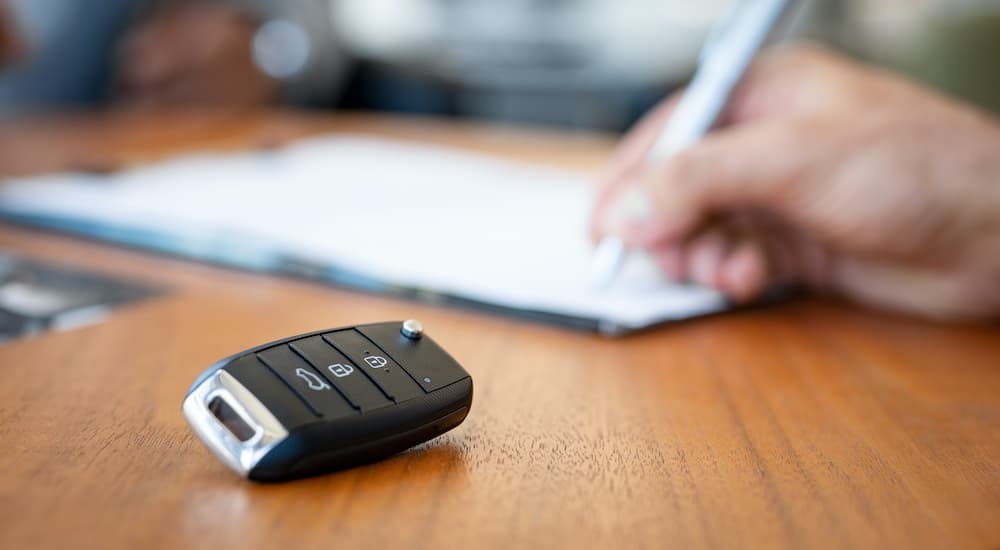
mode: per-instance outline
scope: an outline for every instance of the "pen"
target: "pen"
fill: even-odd
[[[744,0],[724,22],[712,31],[701,52],[697,71],[646,158],[646,164],[659,162],[697,142],[716,124],[732,93],[757,54],[773,35],[773,30],[794,3],[794,0]],[[592,266],[592,282],[596,288],[607,288],[613,283],[630,250],[620,237],[610,235],[603,238],[595,250]]]

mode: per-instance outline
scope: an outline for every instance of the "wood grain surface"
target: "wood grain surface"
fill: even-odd
[[[0,548],[629,548],[1000,548],[1000,331],[994,326],[947,326],[907,320],[813,299],[683,323],[616,340],[478,313],[338,290],[314,284],[220,269],[23,228],[0,226],[0,247],[31,257],[158,283],[169,290],[165,295],[120,310],[102,324],[20,340],[0,346]],[[260,485],[237,479],[193,437],[180,412],[182,397],[197,374],[218,358],[265,341],[314,329],[414,317],[472,373],[477,388],[472,412],[462,426],[434,441],[377,464],[285,484]],[[0,129],[0,172],[11,174],[56,167],[112,168],[192,148],[270,147],[295,135],[325,131],[363,132],[444,143],[529,161],[592,170],[609,154],[610,139],[422,121],[275,112],[235,115],[184,113],[66,117]]]

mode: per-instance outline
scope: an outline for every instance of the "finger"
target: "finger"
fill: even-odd
[[[793,235],[787,227],[755,212],[739,212],[702,225],[694,234],[681,243],[660,244],[650,251],[658,265],[667,278],[674,281],[689,281],[717,289],[739,304],[756,299],[772,286],[798,280],[800,271]]]
[[[744,211],[733,217],[733,222],[742,242],[752,243],[762,254],[766,260],[768,276],[772,283],[786,283],[797,282],[802,278],[803,266],[802,246],[805,240],[801,228],[792,227],[781,220],[758,211]]]
[[[702,285],[714,288],[736,302],[742,303],[756,298],[774,282],[775,271],[772,265],[774,259],[771,254],[773,242],[768,239],[764,226],[749,223],[737,217],[727,217],[701,230],[686,246],[686,259],[687,279]]]
[[[806,245],[812,239],[804,238],[801,230],[791,227],[782,221],[759,211],[742,211],[728,218],[727,222],[734,237],[730,249],[718,268],[717,287],[735,301],[743,302],[755,299],[775,285],[782,285],[802,282],[810,259]]]
[[[642,183],[655,213],[647,223],[655,229],[634,232],[626,237],[631,245],[647,248],[663,240],[680,240],[694,231],[714,213],[751,208],[784,214],[798,197],[804,179],[800,176],[813,157],[818,140],[792,123],[761,123],[722,130],[708,137],[700,143],[674,156],[645,174]]]
[[[718,288],[735,301],[749,301],[757,298],[774,285],[800,285],[819,292],[842,290],[848,287],[845,283],[848,279],[834,277],[838,271],[831,266],[832,257],[829,249],[800,228],[790,226],[782,221],[756,212],[750,212],[736,218],[732,230],[738,234],[737,240],[732,246],[729,254],[720,262]]]
[[[684,242],[661,243],[649,251],[666,277],[676,282],[695,282],[708,286],[715,286],[718,265],[727,254],[732,245],[733,236],[728,222],[724,220],[706,225]]]
[[[618,196],[632,181],[637,174],[643,170],[648,152],[666,124],[679,98],[679,94],[675,94],[647,115],[630,131],[606,166],[603,174],[600,178],[598,192],[591,218],[591,237],[597,239],[607,231],[606,223],[608,211],[613,205]]]
[[[654,259],[664,275],[671,281],[678,282],[682,282],[687,279],[686,270],[686,255],[682,245],[665,247],[652,251]]]
[[[721,229],[714,229],[699,236],[688,245],[688,279],[701,285],[718,288],[719,284],[720,268],[724,259],[728,254],[731,244],[731,237]]]
[[[726,110],[720,118],[720,126],[734,125],[729,130],[717,131],[704,141],[710,141],[733,130],[748,128],[757,129],[759,125],[770,126],[789,120],[790,116],[808,114],[830,103],[830,74],[842,69],[840,59],[820,47],[795,47],[781,49],[766,55],[756,62],[735,91]],[[608,215],[622,190],[638,179],[647,168],[645,162],[646,155],[669,117],[679,97],[675,95],[631,133],[609,165],[591,219],[591,235],[596,238],[608,232]],[[761,155],[758,160],[777,160],[786,155],[793,155],[797,148],[785,149],[764,146],[746,148],[754,155]],[[721,141],[716,149],[725,150],[726,141],[738,141],[738,135]],[[749,155],[735,157],[729,164],[738,164]],[[795,146],[803,144],[789,139],[785,145]],[[690,218],[681,218],[681,226],[690,223]],[[706,148],[706,156],[712,156]]]
[[[635,166],[643,163],[648,152],[662,131],[680,98],[681,92],[672,95],[666,100],[657,106],[641,120],[627,135],[607,165],[604,176],[608,180],[616,180],[631,170]]]
[[[738,303],[744,303],[759,298],[772,283],[769,261],[764,245],[757,241],[748,239],[739,242],[719,264],[717,279],[717,288],[732,300]]]

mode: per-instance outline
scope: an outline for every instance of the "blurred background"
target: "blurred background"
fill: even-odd
[[[651,106],[690,78],[709,29],[732,10],[738,0],[293,0],[0,0],[0,189],[10,190],[6,177],[56,171],[82,174],[83,188],[37,188],[22,195],[35,201],[55,200],[111,215],[119,211],[74,198],[110,173],[175,153],[227,148],[269,150],[293,137],[343,124],[346,112],[402,113],[569,130],[601,143],[577,155],[586,167],[596,167],[612,142]],[[1000,0],[804,0],[785,30],[789,40],[821,41],[859,58],[895,68],[955,96],[1000,113]],[[0,339],[94,320],[118,304],[154,294],[158,289],[55,267],[0,252]],[[176,211],[182,213],[208,189],[227,183],[207,164],[204,171],[169,184]],[[560,132],[557,149],[525,144],[521,133],[516,158],[529,161],[527,152],[567,158],[567,135]],[[94,236],[92,227],[53,216],[46,226]],[[129,225],[115,236],[133,246],[144,233]],[[408,137],[433,142],[428,119]],[[326,174],[319,162],[298,173]],[[0,219],[11,204],[0,195]],[[160,228],[169,236],[181,224],[167,224]],[[448,144],[464,139],[457,132]],[[264,193],[284,193],[268,186]]]
[[[684,82],[693,70],[700,46],[712,24],[734,7],[732,0],[350,0],[0,0],[0,115],[5,119],[65,109],[145,109],[182,105],[207,105],[232,109],[279,103],[328,110],[348,109],[428,114],[570,128],[622,131],[665,94]],[[820,40],[860,57],[898,69],[947,92],[1000,113],[1000,2],[993,0],[814,0],[804,2],[789,30],[791,39]]]

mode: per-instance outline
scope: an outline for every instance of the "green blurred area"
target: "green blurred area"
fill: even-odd
[[[1000,9],[983,12],[956,10],[952,13],[944,12],[925,19],[909,51],[896,60],[897,68],[919,80],[938,88],[956,97],[978,104],[1000,115]]]

